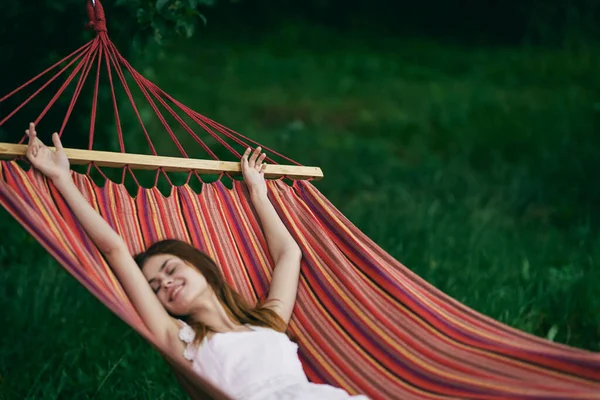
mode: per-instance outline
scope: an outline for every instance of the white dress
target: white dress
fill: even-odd
[[[191,361],[194,372],[208,380],[232,398],[238,400],[349,400],[369,400],[364,396],[351,396],[343,390],[327,385],[309,383],[297,354],[298,346],[284,334],[269,328],[248,326],[252,331],[219,333],[214,334],[210,339],[204,338],[198,345],[194,344],[195,333],[189,325],[182,322],[182,328],[179,334],[180,339],[186,343],[184,357]]]

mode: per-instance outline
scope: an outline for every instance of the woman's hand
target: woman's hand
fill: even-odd
[[[62,179],[66,177],[70,179],[70,165],[61,143],[60,139],[57,133],[53,134],[52,138],[56,151],[53,151],[42,143],[37,136],[34,123],[30,123],[29,129],[25,131],[29,138],[27,153],[27,157],[34,167],[41,171],[45,176],[54,181]]]
[[[266,163],[263,162],[267,154],[261,152],[261,148],[258,146],[249,158],[248,157],[251,152],[251,148],[247,148],[242,157],[241,162],[241,166],[244,179],[252,195],[267,195],[267,189],[264,174],[266,167]]]

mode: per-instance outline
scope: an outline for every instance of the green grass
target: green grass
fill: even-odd
[[[168,49],[163,57],[152,55],[150,65],[138,68],[166,90],[196,110],[307,165],[321,165],[327,178],[315,185],[362,230],[396,258],[443,291],[483,313],[525,331],[577,347],[600,351],[600,302],[596,294],[600,281],[599,191],[597,182],[600,110],[599,58],[593,49],[574,52],[533,49],[503,49],[467,48],[421,41],[347,42],[330,32],[297,37],[280,32],[267,39],[246,39],[241,44],[200,39]],[[169,399],[182,395],[161,359],[140,339],[60,269],[2,210],[0,224],[12,233],[0,243],[1,278],[0,398],[94,398]],[[158,145],[166,149],[168,138],[151,123]]]

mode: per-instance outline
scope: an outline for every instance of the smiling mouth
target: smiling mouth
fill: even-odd
[[[183,286],[183,282],[182,284],[176,287],[173,291],[170,297],[171,297],[171,301],[172,301],[176,300]]]

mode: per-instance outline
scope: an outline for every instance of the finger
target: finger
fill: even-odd
[[[40,147],[40,143],[39,139],[30,136],[30,139],[28,143],[28,149],[36,150]]]
[[[42,143],[37,136],[37,133],[35,129],[35,125],[34,123],[30,123],[29,127],[30,128],[25,131],[29,138],[29,145],[39,147],[40,143],[41,145]]]
[[[33,137],[35,140],[37,137],[36,127],[35,125],[32,121],[29,126],[29,129],[30,133]]]
[[[264,161],[266,157],[266,153],[262,153],[258,159],[257,163],[259,167],[262,167],[262,165],[261,165]]]
[[[260,173],[263,174],[264,174],[265,170],[266,170],[267,164],[265,163],[266,164],[262,164],[262,166],[260,170]]]
[[[34,146],[28,146],[28,147],[27,151],[31,157],[35,158],[37,155],[37,148],[34,144]]]
[[[249,161],[250,161],[250,166],[253,167],[255,163],[257,158],[259,155],[261,151],[261,148],[259,147],[258,146],[252,154]]]
[[[38,141],[35,137],[31,136],[31,132],[30,130],[26,130],[26,134],[29,136],[28,149],[28,150],[32,150],[38,147]]]
[[[241,161],[242,168],[246,168],[248,165],[248,156],[250,152],[250,148],[248,147],[245,151],[242,156]]]
[[[52,140],[55,147],[57,151],[62,151],[63,149],[63,147],[59,136],[58,133],[55,132],[52,137]]]
[[[32,144],[35,140],[36,136],[35,129],[35,125],[32,123],[29,124],[29,130],[28,128],[25,132],[27,135],[29,139],[29,144]]]
[[[259,171],[260,171],[262,167],[265,164],[262,162],[257,162],[255,166],[256,170]]]

